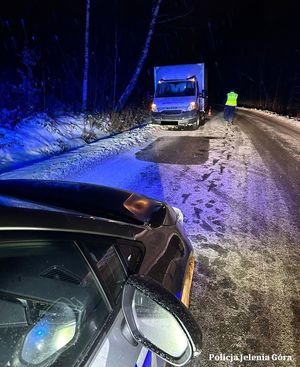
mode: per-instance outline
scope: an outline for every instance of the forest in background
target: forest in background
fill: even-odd
[[[52,114],[84,112],[83,108],[89,113],[118,112],[128,107],[132,111],[136,108],[148,111],[153,91],[153,66],[158,65],[205,62],[208,70],[210,104],[223,103],[225,93],[233,86],[239,94],[239,103],[245,106],[266,109],[281,113],[300,116],[300,75],[299,71],[300,51],[295,40],[289,36],[296,30],[296,18],[292,8],[286,7],[265,18],[268,9],[261,5],[261,15],[233,1],[231,9],[217,1],[203,2],[192,0],[179,0],[175,2],[168,0],[114,0],[110,2],[91,0],[47,0],[43,1],[31,0],[24,2],[14,0],[1,5],[0,30],[1,34],[0,103],[1,119],[11,119],[15,125],[19,119],[36,112],[45,112]],[[87,103],[85,109],[82,104],[83,81],[85,68],[86,34],[86,13],[88,1],[90,5],[89,13]],[[137,72],[139,65],[140,69],[124,104],[118,106],[119,101]],[[269,26],[277,21],[275,32]],[[151,25],[152,33],[147,45]],[[158,12],[154,18],[155,8]],[[141,60],[143,52],[145,57]]]

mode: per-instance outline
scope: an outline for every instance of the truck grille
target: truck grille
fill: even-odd
[[[182,110],[164,110],[160,112],[167,115],[181,114],[182,112]]]
[[[178,125],[178,121],[170,121],[172,120],[168,121],[163,121],[162,119],[161,124],[162,125]]]

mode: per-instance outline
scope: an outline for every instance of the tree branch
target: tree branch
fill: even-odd
[[[192,9],[190,10],[184,14],[179,15],[174,17],[163,20],[157,21],[157,24],[163,24],[168,22],[172,22],[173,21],[187,16],[192,13],[193,10]]]

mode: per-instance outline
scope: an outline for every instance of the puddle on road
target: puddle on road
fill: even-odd
[[[210,139],[217,139],[217,137],[203,137],[185,136],[171,137],[168,136],[164,137],[160,137],[143,149],[136,153],[136,159],[158,163],[189,165],[200,165],[207,161],[209,156]]]

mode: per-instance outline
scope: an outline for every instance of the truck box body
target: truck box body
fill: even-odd
[[[204,119],[206,104],[205,96],[202,95],[202,91],[206,89],[207,85],[206,72],[203,62],[198,64],[190,64],[178,65],[160,66],[154,67],[154,80],[155,94],[152,106],[152,122],[167,125],[187,126],[191,125],[196,128],[199,126],[199,122]]]

